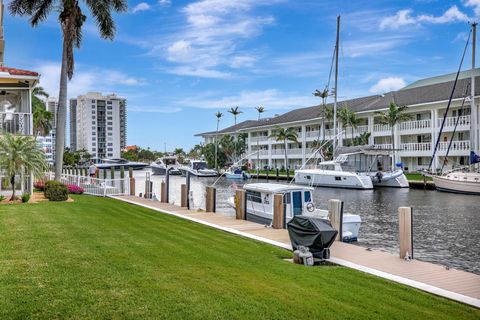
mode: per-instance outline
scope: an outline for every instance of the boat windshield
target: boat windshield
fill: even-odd
[[[192,165],[194,170],[199,170],[208,168],[207,167],[207,163],[205,162],[194,162]]]

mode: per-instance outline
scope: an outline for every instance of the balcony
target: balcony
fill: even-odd
[[[450,148],[449,155],[468,155],[471,149],[470,148],[470,141],[453,141]],[[450,143],[451,142],[440,142],[438,147],[438,151],[441,153],[445,154],[447,150]]]
[[[315,130],[317,131],[309,131],[305,133],[306,138],[311,138],[318,139],[319,135],[321,137],[322,135],[321,131]]]
[[[400,149],[406,152],[430,152],[431,150],[431,143],[429,142],[425,142],[423,143],[401,143],[400,145]]]
[[[271,151],[271,155],[284,155],[284,149],[272,149]]]
[[[409,131],[422,132],[427,130],[428,131],[431,127],[431,121],[430,119],[426,119],[424,120],[411,121],[401,122],[399,125],[399,130],[402,131]]]
[[[287,154],[292,155],[302,155],[302,149],[300,148],[293,148],[291,149],[287,149]]]
[[[30,129],[30,125],[31,113],[16,113],[2,112],[0,115],[0,133],[3,134],[7,133],[23,135],[31,135],[32,133]]]
[[[390,134],[391,130],[391,127],[389,125],[385,124],[374,124],[373,129],[374,133],[378,133],[383,132],[381,133],[386,133]]]
[[[375,147],[379,149],[392,149],[392,144],[375,144]]]
[[[471,119],[470,115],[466,115],[468,116],[452,117],[448,117],[445,119],[444,130],[449,131],[453,130],[454,129],[458,119],[457,131],[458,130],[469,130],[470,128],[470,119]],[[442,124],[443,120],[444,119],[438,119],[438,128],[440,128]]]
[[[356,128],[348,127],[347,127],[343,130],[345,130],[344,136],[347,137],[351,137],[353,131],[353,136],[357,136],[363,133],[368,132],[368,125],[363,125],[361,126],[357,126]]]

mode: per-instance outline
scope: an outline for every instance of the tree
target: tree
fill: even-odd
[[[237,116],[244,112],[240,111],[238,106],[234,107],[231,107],[228,111],[230,113],[234,116],[234,121],[235,131],[237,128],[236,129],[237,122]],[[234,154],[235,156],[236,159],[237,153],[236,149]]]
[[[257,179],[258,181],[260,167],[260,163],[259,159],[260,155],[259,144],[259,136],[257,131],[257,134],[257,171]],[[265,108],[263,106],[259,106],[255,108],[257,110],[258,114],[258,120],[259,122],[261,118],[261,114],[265,112]]]
[[[216,165],[223,168],[227,162],[227,158],[225,154],[221,148],[217,149],[217,153],[215,156],[215,144],[211,143],[208,144],[202,147],[201,154],[203,154],[210,168],[212,168]],[[215,163],[217,160],[216,164]]]
[[[320,153],[321,159],[326,161],[331,160],[332,160],[333,154],[333,145],[332,141],[326,140],[313,140],[310,146],[312,150],[316,150]]]
[[[215,140],[215,169],[218,170],[218,163],[217,159],[218,153],[218,134],[220,119],[222,118],[223,114],[222,112],[218,111],[215,115],[217,119],[216,131]]]
[[[281,141],[285,144],[284,145],[285,167],[287,171],[287,176],[289,171],[288,168],[288,164],[287,147],[288,141],[298,143],[298,135],[295,129],[291,127],[286,129],[279,126],[276,126],[272,133],[269,137],[277,139],[275,140],[277,141]]]
[[[355,112],[351,111],[348,107],[345,106],[345,107],[339,110],[338,115],[339,118],[345,128],[349,126],[351,127],[351,144],[353,144],[354,133],[354,129],[356,129],[358,125],[359,121],[359,120],[356,116]]]
[[[41,108],[46,109],[45,103],[39,98],[42,97],[42,96],[48,99],[49,95],[41,86],[36,86],[32,91],[32,112],[34,113],[37,108]]]
[[[195,158],[200,158],[203,153],[203,150],[205,146],[202,144],[197,144],[192,148],[191,148],[187,155],[190,159],[191,158],[197,159]]]
[[[86,16],[82,12],[79,0],[12,0],[8,6],[12,15],[26,16],[30,16],[30,23],[34,28],[41,22],[47,20],[48,16],[51,11],[59,12],[59,20],[61,27],[63,39],[62,50],[62,59],[59,90],[59,99],[56,120],[56,149],[55,172],[55,179],[59,180],[61,176],[65,139],[67,92],[67,88],[68,80],[72,79],[74,71],[74,47],[80,48],[82,39],[82,26],[86,20]],[[115,26],[111,12],[123,12],[127,10],[127,0],[101,0],[96,1],[88,0],[84,0],[86,7],[90,9],[91,13],[94,18],[102,38],[110,40],[114,38],[115,30]]]
[[[321,119],[322,133],[322,139],[325,140],[325,120],[331,121],[333,118],[333,109],[331,106],[327,106],[326,101],[329,95],[329,92],[327,88],[326,88],[322,91],[317,90],[312,94],[316,97],[318,97],[322,99],[322,103],[320,107],[320,111],[318,115]],[[319,130],[318,139],[319,141],[320,139],[320,132]]]
[[[38,135],[45,136],[49,134],[52,129],[53,115],[53,114],[45,109],[46,108],[42,106],[38,106],[34,109],[33,114],[33,122],[34,138],[36,139]]]
[[[359,136],[354,139],[354,145],[368,145],[369,143],[369,139],[371,135],[371,132],[364,132],[359,135]]]
[[[219,143],[221,152],[225,155],[228,162],[232,163],[234,162],[235,150],[236,146],[234,137],[228,134],[226,134],[220,139]]]
[[[47,166],[44,154],[37,144],[34,138],[29,136],[12,135],[7,133],[7,134],[0,136],[0,164],[6,175],[6,176],[10,178],[10,183],[12,187],[12,193],[11,200],[15,201],[16,198],[15,181],[16,176],[22,173],[32,174],[37,177],[39,177],[44,174],[47,169]]]
[[[374,114],[378,116],[380,123],[385,124],[390,126],[391,132],[391,138],[392,148],[395,149],[395,137],[394,133],[396,124],[403,121],[407,121],[412,119],[412,115],[406,113],[409,107],[405,106],[399,106],[393,102],[391,102],[387,111],[383,112],[378,111]],[[392,170],[395,166],[396,156],[396,152],[394,149],[392,160]]]

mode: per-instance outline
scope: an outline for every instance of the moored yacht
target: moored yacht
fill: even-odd
[[[213,169],[208,169],[207,162],[202,160],[191,160],[189,165],[185,165],[181,166],[178,168],[184,176],[189,172],[192,175],[200,177],[214,177],[218,175],[217,171]]]
[[[443,191],[455,193],[469,194],[480,195],[480,172],[469,172],[467,167],[462,169],[460,169],[449,171],[442,175],[433,175],[432,178],[434,182],[435,186],[439,191]]]
[[[251,221],[268,225],[272,224],[273,214],[273,199],[275,194],[282,194],[284,200],[286,219],[288,223],[295,215],[303,215],[312,216],[324,219],[328,219],[328,211],[316,208],[312,196],[313,188],[295,185],[268,183],[250,183],[244,185],[243,188],[246,192],[246,218]],[[344,213],[343,217],[342,234],[343,241],[355,241],[357,240],[361,222],[360,216],[355,214]],[[228,200],[232,206],[235,206],[234,196]]]
[[[168,169],[169,171],[170,168],[169,174],[172,175],[181,175],[181,171],[177,168],[179,167],[178,161],[176,156],[165,156],[167,157],[159,158],[150,164],[150,168],[151,168],[154,175],[165,175]]]
[[[99,169],[109,169],[113,168],[116,170],[118,170],[122,168],[127,169],[131,168],[134,170],[139,170],[143,169],[149,165],[147,163],[137,162],[128,161],[128,160],[120,158],[112,158],[110,159],[103,159],[99,161],[100,162],[95,165]]]
[[[227,179],[250,179],[251,177],[252,176],[248,173],[242,170],[240,166],[234,165],[233,165],[228,168],[228,169],[224,174]]]

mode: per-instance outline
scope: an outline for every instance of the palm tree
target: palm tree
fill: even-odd
[[[227,111],[230,113],[234,116],[234,127],[236,131],[237,120],[237,116],[244,112],[240,111],[238,106],[234,107],[232,107]],[[235,150],[235,159],[237,156],[236,147]]]
[[[216,133],[215,140],[215,168],[218,172],[218,133],[220,120],[223,116],[223,113],[219,111],[215,113],[215,115],[217,119]]]
[[[333,108],[330,107],[326,105],[326,101],[329,95],[329,91],[326,87],[323,91],[319,91],[318,89],[313,92],[313,95],[322,99],[322,102],[318,116],[321,117],[322,135],[322,139],[325,140],[325,119],[330,120],[329,118],[333,118]],[[319,141],[320,139],[320,132],[319,130],[318,139]]]
[[[12,194],[11,199],[13,202],[16,198],[15,177],[19,174],[24,173],[33,174],[37,177],[41,176],[47,169],[44,153],[38,148],[36,141],[32,137],[28,136],[13,135],[7,133],[7,134],[0,136],[0,164],[5,172],[6,176],[10,178],[10,183],[12,187]]]
[[[12,15],[26,16],[30,16],[30,24],[34,27],[46,20],[51,11],[59,12],[58,18],[61,26],[63,43],[62,46],[62,59],[59,90],[59,97],[57,114],[56,119],[56,149],[55,172],[55,179],[59,180],[61,175],[63,160],[63,154],[65,141],[66,119],[67,89],[68,80],[72,79],[74,71],[74,47],[80,48],[82,39],[82,26],[86,20],[86,16],[82,12],[79,0],[12,0],[9,5],[9,9]],[[91,13],[94,18],[102,38],[113,40],[116,29],[111,12],[123,12],[127,10],[127,0],[103,0],[99,1],[83,0],[85,6],[90,9]]]
[[[371,135],[371,132],[363,132],[357,137],[355,139],[354,145],[368,145],[369,143],[369,139]]]
[[[34,113],[36,109],[40,107],[46,108],[45,107],[45,103],[39,98],[42,97],[48,98],[49,94],[40,86],[36,86],[32,91],[32,110]]]
[[[359,120],[356,116],[355,112],[351,111],[348,107],[343,107],[345,108],[340,109],[338,113],[338,117],[344,127],[344,129],[348,127],[349,125],[351,128],[351,141],[353,145],[354,132],[354,129],[358,127]]]
[[[285,167],[287,171],[287,178],[289,177],[288,160],[287,151],[287,147],[288,141],[298,143],[298,135],[295,129],[291,127],[286,129],[279,126],[276,126],[274,130],[272,132],[270,136],[271,138],[275,138],[277,142],[278,141],[283,141],[284,145]]]
[[[393,150],[392,165],[392,171],[394,168],[396,159],[395,142],[395,128],[396,124],[403,121],[407,121],[412,119],[412,115],[406,113],[409,107],[405,106],[399,106],[393,102],[391,102],[387,111],[383,112],[378,111],[374,113],[379,116],[380,123],[385,124],[390,126],[391,132],[391,141]]]
[[[34,138],[36,139],[38,135],[45,136],[49,134],[52,129],[53,115],[51,112],[47,111],[44,107],[39,106],[34,109],[33,114],[33,118]]]
[[[259,157],[260,153],[259,146],[259,136],[257,131],[257,166],[256,164],[257,170],[257,181],[259,178],[259,174],[260,164]],[[263,106],[259,106],[254,108],[258,111],[258,120],[259,122],[261,118],[261,114],[265,112],[265,108]]]

